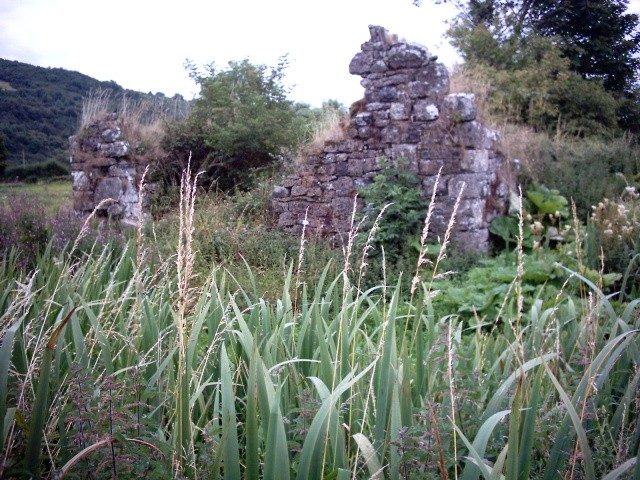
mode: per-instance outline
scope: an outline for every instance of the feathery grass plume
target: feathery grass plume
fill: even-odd
[[[415,273],[411,283],[410,293],[412,297],[420,281],[420,269],[422,265],[428,263],[428,259],[426,257],[426,246],[425,246],[429,231],[431,217],[433,213],[435,205],[435,198],[441,176],[442,166],[438,170],[435,181],[425,220],[420,240],[420,249]]]
[[[175,406],[175,428],[174,435],[176,435],[173,463],[176,474],[183,474],[187,476],[195,476],[195,455],[192,428],[190,399],[191,367],[187,361],[187,340],[190,334],[190,328],[187,324],[187,314],[192,305],[192,291],[190,287],[190,281],[193,275],[193,269],[195,254],[193,247],[193,240],[195,209],[195,203],[199,173],[192,179],[190,154],[187,165],[187,169],[183,171],[180,188],[179,211],[179,236],[176,262],[178,281],[177,311],[175,316],[176,322],[178,357]]]
[[[366,268],[368,265],[367,260],[369,252],[373,249],[372,243],[373,243],[376,234],[380,227],[380,222],[384,213],[393,203],[389,203],[384,205],[377,216],[368,234],[367,239],[363,247],[359,270],[358,279],[358,283],[357,290],[360,291],[360,284],[362,278],[365,274]]]
[[[97,89],[90,92],[88,96],[83,98],[82,105],[82,109],[80,117],[80,128],[81,130],[87,127],[92,123],[105,117],[109,112],[112,102],[110,90],[102,89]]]
[[[461,186],[455,201],[453,208],[445,233],[444,237],[434,264],[429,290],[431,290],[431,285],[434,279],[437,279],[439,265],[441,261],[445,259],[447,255],[446,251],[450,241],[452,231],[456,221],[457,214],[461,201],[463,193],[466,187],[466,182],[462,182]]]
[[[517,306],[516,319],[514,331],[516,337],[518,348],[518,354],[516,357],[521,366],[525,363],[525,358],[522,334],[522,318],[524,307],[523,282],[524,274],[524,231],[523,227],[524,221],[522,188],[519,185],[519,200],[518,223],[517,252],[516,281],[515,285],[516,289],[516,300]]]
[[[106,206],[118,202],[112,198],[106,198],[99,202],[93,210],[87,217],[84,222],[76,238],[70,251],[70,255],[75,252],[78,246],[80,241],[89,233],[90,228],[90,224],[93,219],[96,215],[98,211],[102,209]]]
[[[304,257],[305,245],[307,241],[305,236],[306,228],[309,224],[308,217],[308,213],[309,207],[307,207],[305,211],[305,215],[302,224],[302,229],[301,233],[296,272],[296,301],[297,299],[297,292],[300,285],[300,281],[302,269],[303,261]]]
[[[146,178],[148,174],[150,166],[148,164],[144,170],[140,180],[139,187],[137,207],[138,216],[136,228],[136,253],[137,251],[136,262],[139,269],[144,261],[145,256],[144,241],[143,235],[144,223],[143,205],[146,192]]]
[[[455,224],[457,214],[463,193],[466,187],[466,182],[462,182],[448,222],[444,237],[440,245],[439,251],[433,266],[430,281],[425,293],[425,300],[433,298],[434,294],[432,291],[434,280],[445,277],[447,273],[438,275],[438,270],[440,262],[446,258],[446,250],[449,244],[452,231]],[[417,339],[419,331],[419,321],[414,322],[413,333],[409,341],[409,351],[412,351]],[[403,342],[402,350],[405,351],[406,343],[405,345],[406,337],[409,326],[408,322],[405,322],[402,342]]]
[[[359,232],[359,230],[366,218],[366,216],[363,217],[358,224],[355,223],[357,210],[357,203],[358,193],[354,197],[349,230],[346,245],[343,245],[343,249],[344,263],[342,272],[343,284],[343,295],[345,294],[349,284],[349,272],[351,269],[351,258],[354,242]]]
[[[346,244],[343,248],[344,262],[343,268],[341,275],[343,283],[342,290],[342,304],[340,309],[337,335],[336,340],[336,354],[331,375],[331,392],[335,389],[341,371],[348,366],[342,364],[341,360],[349,346],[346,341],[348,332],[344,331],[348,329],[347,322],[348,296],[351,289],[349,278],[349,272],[351,269],[351,258],[353,250],[353,246],[360,229],[366,218],[365,216],[356,225],[357,202],[358,194],[354,196],[349,230]],[[324,469],[327,453],[328,440],[330,432],[328,427],[325,433],[325,440],[323,449],[322,474],[324,473]]]

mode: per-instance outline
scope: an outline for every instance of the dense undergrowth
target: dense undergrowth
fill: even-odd
[[[314,270],[320,259],[307,258],[307,238],[298,239],[298,253],[284,261],[279,295],[267,296],[260,284],[260,268],[247,264],[241,277],[210,258],[202,265],[198,248],[195,191],[185,182],[179,210],[176,250],[160,253],[154,247],[154,227],[127,242],[78,250],[79,241],[58,253],[46,249],[30,269],[19,268],[13,255],[7,254],[0,265],[0,322],[3,331],[0,352],[0,475],[4,478],[130,478],[141,475],[151,478],[465,478],[626,478],[639,472],[640,418],[638,414],[640,298],[602,292],[603,277],[586,278],[580,261],[565,267],[543,253],[522,247],[503,259],[506,268],[484,280],[502,288],[493,293],[492,308],[467,311],[440,299],[458,300],[461,296],[444,287],[438,268],[448,251],[446,240],[431,261],[424,241],[408,288],[382,277],[371,288],[361,283],[367,260],[367,244],[356,251],[355,230],[346,243],[341,260],[329,260],[321,273]],[[537,282],[535,262],[554,278]]]

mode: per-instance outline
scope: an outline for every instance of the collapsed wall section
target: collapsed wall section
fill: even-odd
[[[319,153],[305,156],[297,164],[295,172],[273,191],[272,204],[279,217],[278,227],[293,233],[299,233],[307,213],[307,231],[323,235],[344,235],[349,230],[354,198],[359,189],[371,181],[381,169],[381,159],[386,158],[393,162],[401,158],[408,162],[408,167],[421,181],[425,205],[430,197],[437,174],[441,172],[431,230],[437,236],[443,236],[461,186],[465,183],[451,239],[463,249],[485,251],[489,248],[489,221],[506,210],[509,190],[513,183],[506,161],[497,148],[497,133],[484,127],[478,120],[475,100],[473,94],[449,93],[449,77],[446,68],[422,46],[398,40],[382,27],[370,26],[371,39],[363,44],[349,65],[350,73],[362,76],[361,84],[365,89],[365,98],[351,106],[349,124],[345,127],[343,138],[326,142]],[[360,199],[358,209],[364,207]]]

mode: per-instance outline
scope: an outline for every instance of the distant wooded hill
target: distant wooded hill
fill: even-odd
[[[174,104],[174,108],[185,109],[187,102],[179,95],[169,98],[160,93],[153,95],[125,89],[112,81],[99,81],[81,73],[60,68],[45,68],[0,58],[0,133],[4,138],[9,154],[9,165],[31,164],[53,160],[68,163],[68,137],[77,130],[83,99],[93,91],[106,90],[111,92],[112,98],[117,99],[125,96],[133,101],[148,99],[161,103]]]

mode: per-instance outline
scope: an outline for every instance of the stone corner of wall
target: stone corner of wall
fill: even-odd
[[[108,217],[120,220],[123,225],[137,224],[144,217],[144,212],[148,207],[148,199],[143,198],[142,209],[139,194],[140,180],[147,163],[133,151],[130,143],[124,136],[120,120],[115,114],[111,114],[85,125],[78,134],[69,137],[70,161],[72,179],[74,211],[86,215],[95,210],[98,216]]]

